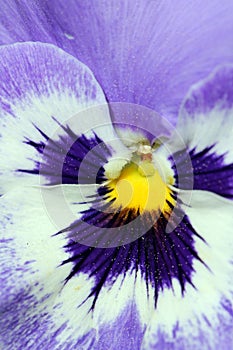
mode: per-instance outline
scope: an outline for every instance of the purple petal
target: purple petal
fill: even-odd
[[[60,163],[62,167],[62,147],[66,147],[63,153],[65,157],[73,143],[85,132],[86,147],[92,148],[94,144],[93,140],[98,139],[98,135],[103,138],[113,137],[113,130],[107,107],[97,107],[93,112],[92,107],[105,104],[105,98],[102,91],[91,72],[85,65],[55,46],[38,43],[24,43],[1,47],[0,52],[2,59],[0,65],[1,80],[0,85],[1,133],[0,141],[1,155],[1,174],[4,178],[3,191],[8,190],[17,185],[22,184],[38,183],[38,179],[28,174],[37,174],[42,152],[51,137],[53,144],[53,153],[50,151],[50,172],[56,159],[60,159]],[[107,127],[99,128],[93,134],[92,129],[103,124]],[[79,155],[82,159],[85,154],[79,150]]]
[[[233,152],[232,143],[233,121],[233,65],[228,65],[219,68],[212,74],[208,78],[193,86],[183,103],[180,114],[177,126],[177,131],[183,139],[186,149],[182,149],[176,152],[175,156],[180,169],[182,170],[176,179],[178,187],[181,178],[185,178],[189,179],[193,171],[194,181],[194,189],[207,190],[218,194],[228,198],[233,198]],[[187,167],[184,161],[187,152],[189,152],[193,169]],[[180,148],[174,139],[174,148]]]
[[[12,0],[6,2],[2,1],[1,8],[2,33],[1,42],[5,43],[30,40],[54,43],[81,60],[91,68],[102,87],[109,101],[131,102],[144,105],[157,111],[166,117],[176,116],[180,103],[190,86],[210,73],[217,64],[233,61],[233,43],[232,39],[233,25],[233,4],[230,0],[184,1],[175,2],[166,1],[159,3],[155,1],[142,2],[138,1],[118,1],[117,5],[112,1],[101,1],[93,6],[93,1],[71,1],[67,4],[62,1],[18,2]]]

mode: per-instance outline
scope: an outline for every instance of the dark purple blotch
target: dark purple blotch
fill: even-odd
[[[35,148],[37,152],[43,155],[41,163],[35,161],[35,167],[32,169],[18,169],[19,172],[24,172],[32,174],[39,174],[46,178],[47,184],[51,185],[62,184],[80,184],[97,183],[104,180],[104,171],[103,166],[111,155],[110,151],[104,142],[94,132],[92,137],[89,138],[84,135],[77,135],[67,126],[61,126],[64,131],[64,135],[60,136],[59,140],[55,141],[47,136],[43,131],[36,127],[36,128],[43,138],[39,143],[26,138],[24,142],[30,146]]]
[[[233,198],[233,164],[226,164],[225,158],[227,154],[222,154],[218,155],[214,150],[214,144],[197,153],[196,149],[189,150],[183,150],[176,152],[170,160],[172,161],[175,174],[176,186],[179,188],[187,190],[203,190],[212,192],[227,198]],[[192,166],[190,168],[190,163],[186,163],[187,155],[188,153],[190,156]],[[190,179],[193,175],[193,187],[190,189]],[[175,165],[174,159],[177,161]],[[177,171],[179,168],[179,174]]]

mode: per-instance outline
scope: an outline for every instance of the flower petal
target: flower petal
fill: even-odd
[[[24,348],[34,342],[38,343],[38,349],[49,347],[56,349],[66,349],[70,347],[79,346],[85,349],[106,349],[110,341],[114,345],[124,344],[126,332],[130,334],[137,330],[137,336],[126,340],[128,348],[140,349],[144,333],[145,349],[150,348],[148,342],[153,341],[153,333],[157,330],[155,343],[161,348],[161,342],[177,344],[170,338],[175,336],[177,327],[177,338],[187,345],[186,324],[191,333],[200,323],[202,328],[211,320],[215,326],[219,316],[223,317],[222,324],[230,326],[227,313],[231,290],[229,286],[232,266],[230,260],[232,249],[229,235],[232,225],[232,202],[202,191],[193,193],[193,201],[183,206],[188,216],[173,233],[166,234],[161,231],[149,233],[137,241],[127,245],[113,249],[101,249],[83,246],[75,242],[69,243],[70,239],[62,235],[53,235],[54,229],[41,202],[40,192],[33,188],[25,190],[18,189],[3,196],[1,200],[2,250],[1,259],[1,303],[2,317],[0,321],[5,349],[10,349],[13,339]],[[73,186],[63,186],[68,200],[73,200]],[[46,190],[54,195],[53,203],[57,203],[57,186]],[[180,199],[184,204],[189,200],[190,194],[181,192]],[[215,344],[209,336],[205,344]],[[211,235],[221,230],[221,236]],[[155,240],[162,247],[154,247]],[[209,222],[211,217],[215,219],[210,226]],[[202,317],[204,306],[207,314]],[[196,309],[191,300],[196,300]],[[188,324],[190,317],[194,324]],[[146,331],[147,327],[151,322],[151,327]],[[200,240],[200,235],[206,240]],[[189,219],[194,228],[190,226]]]
[[[84,246],[61,234],[54,235],[56,228],[51,223],[47,215],[47,208],[41,200],[41,192],[34,188],[12,190],[1,198],[2,249],[1,260],[1,282],[3,286],[1,293],[1,302],[2,318],[0,322],[3,334],[8,330],[7,337],[3,336],[4,346],[10,348],[13,337],[21,347],[26,347],[29,341],[38,343],[38,348],[52,347],[60,349],[78,346],[85,348],[107,348],[111,337],[114,347],[125,343],[125,335],[137,331],[137,335],[127,340],[128,349],[139,349],[145,330],[155,310],[156,305],[165,287],[172,288],[172,279],[177,280],[182,291],[189,281],[189,277],[192,273],[192,260],[198,258],[192,248],[195,233],[185,228],[189,222],[185,221],[169,236],[163,236],[163,222],[160,232],[152,230],[138,240],[127,245],[107,249]],[[67,199],[72,206],[73,200],[80,201],[77,191],[75,195],[74,186],[64,185],[63,189]],[[59,210],[56,205],[60,195],[58,186],[44,188],[52,198],[55,210]],[[178,243],[180,247],[177,254],[173,249]],[[81,205],[79,209],[82,213],[86,205]],[[62,209],[61,213],[64,221],[65,214]],[[183,264],[182,269],[178,264]],[[182,233],[182,239],[178,238]]]
[[[57,268],[65,257],[65,253],[61,250],[64,243],[62,236],[50,239],[54,231],[54,227],[50,222],[41,202],[40,191],[33,189],[23,191],[17,190],[13,191],[2,197],[1,202],[1,310],[1,337],[6,348],[10,348],[14,342],[20,348],[33,348],[35,341],[39,349],[48,347],[46,344],[56,345],[56,339],[50,338],[47,332],[52,332],[51,335],[57,331],[57,339],[62,329],[62,324],[55,329],[54,323],[50,316],[57,313],[60,305],[56,302],[63,285],[63,281],[66,276],[68,266]],[[81,293],[88,288],[88,284],[81,289]],[[64,317],[63,322],[67,322],[67,317]],[[45,338],[44,333],[47,333],[47,341]],[[83,276],[83,284],[85,279]]]
[[[195,288],[191,285],[187,285],[184,295],[182,296],[174,280],[174,290],[165,289],[160,295],[158,300],[157,309],[150,326],[145,334],[142,349],[155,349],[168,348],[173,350],[192,349],[198,350],[200,347],[205,350],[210,349],[230,349],[232,342],[232,320],[233,310],[231,304],[233,293],[232,283],[231,278],[233,270],[232,259],[232,231],[233,219],[232,215],[233,205],[231,201],[224,199],[217,195],[204,191],[193,191],[191,203],[189,201],[191,195],[184,190],[180,195],[181,200],[185,203],[188,201],[188,205],[182,205],[195,231],[202,236],[204,240],[196,239],[195,247],[200,257],[207,265],[204,265],[197,260],[194,261],[194,271],[192,277],[192,281]]]
[[[183,140],[186,148],[174,139],[170,142],[171,148],[175,153],[177,164],[182,171],[177,175],[177,185],[181,177],[189,179],[193,170],[194,184],[194,189],[207,190],[221,195],[228,198],[232,198],[233,194],[233,150],[232,146],[233,126],[233,65],[227,65],[219,68],[206,79],[197,84],[192,87],[181,108],[176,130]],[[184,157],[188,151],[191,159],[192,167],[187,167],[184,161]]]
[[[42,201],[40,191],[31,188],[29,189],[15,189],[1,198],[1,247],[0,262],[1,277],[0,306],[1,310],[0,325],[0,335],[5,349],[12,349],[12,343],[16,344],[20,348],[34,349],[36,343],[36,348],[40,350],[49,348],[66,350],[78,347],[84,349],[108,349],[110,341],[115,348],[121,344],[127,349],[139,349],[145,327],[140,318],[135,303],[135,290],[137,290],[137,297],[143,307],[144,318],[148,317],[146,310],[147,300],[143,281],[138,281],[135,287],[135,274],[121,275],[115,280],[114,286],[108,283],[104,284],[93,313],[91,309],[94,299],[93,289],[96,284],[94,275],[88,277],[94,269],[89,260],[89,270],[87,274],[80,271],[66,283],[65,281],[71,269],[72,262],[64,264],[62,262],[68,259],[69,255],[64,246],[68,240],[62,235],[53,236],[55,229],[48,217]],[[125,346],[126,335],[130,336]]]
[[[233,43],[231,34],[233,30],[233,23],[232,19],[233,5],[231,1],[225,0],[221,1],[213,0],[180,1],[176,3],[166,1],[159,3],[155,1],[143,2],[131,0],[127,1],[118,1],[117,7],[114,1],[101,1],[94,5],[92,1],[71,1],[67,4],[60,0],[33,2],[22,1],[19,3],[13,0],[1,3],[1,20],[3,28],[2,43],[33,40],[54,43],[81,60],[92,69],[103,89],[109,101],[131,102],[147,106],[166,116],[175,115],[186,92],[192,84],[203,78],[213,70],[216,65],[232,61],[233,55]]]
[[[76,159],[72,164],[78,168],[82,160],[91,148],[101,143],[101,139],[106,140],[116,138],[108,111],[103,92],[89,69],[83,64],[60,49],[48,44],[32,43],[24,43],[1,47],[0,52],[1,58],[0,69],[1,81],[0,86],[1,132],[0,143],[1,161],[2,190],[6,191],[19,184],[28,185],[40,181],[33,176],[39,173],[39,165],[41,161],[43,152],[51,159],[43,161],[48,165],[43,167],[46,172],[59,172],[58,168],[64,166],[64,177],[68,175],[64,163],[72,163],[72,145],[77,141],[75,145]],[[62,169],[58,175],[62,176]],[[91,130],[95,127],[95,133]],[[55,166],[55,162],[60,164]]]

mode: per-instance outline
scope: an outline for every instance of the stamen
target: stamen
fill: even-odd
[[[140,144],[138,150],[137,149],[137,154],[140,156],[141,160],[138,165],[138,171],[140,175],[146,177],[154,175],[155,171],[155,168],[153,164],[152,163],[152,149],[150,145],[146,144]]]

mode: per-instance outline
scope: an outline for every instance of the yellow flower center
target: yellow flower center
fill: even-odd
[[[143,160],[138,164],[131,162],[123,168],[118,178],[111,181],[108,186],[111,190],[109,199],[114,201],[112,205],[113,208],[130,209],[138,210],[140,214],[146,211],[160,211],[166,213],[172,211],[167,202],[168,200],[172,205],[175,202],[171,195],[171,191],[162,179],[158,171],[150,160]]]

